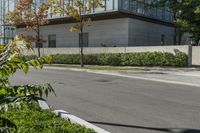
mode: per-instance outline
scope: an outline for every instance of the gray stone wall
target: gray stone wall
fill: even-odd
[[[192,49],[192,65],[199,66],[200,66],[200,46],[193,46]]]
[[[100,47],[104,45],[111,47],[115,46],[119,47],[134,46],[153,46],[160,45],[161,39],[161,34],[165,35],[165,45],[169,45],[173,43],[173,27],[170,27],[153,23],[135,19],[129,18],[121,18],[119,19],[110,19],[106,20],[94,21],[91,26],[86,26],[84,27],[84,31],[89,33],[89,47]],[[56,36],[56,44],[58,48],[65,47],[78,47],[79,40],[78,37],[78,33],[76,32],[71,32],[69,31],[70,27],[72,24],[59,24],[57,25],[52,25],[42,26],[41,31],[43,39],[47,40],[47,42],[43,44],[45,46],[43,47],[48,47],[48,35],[51,34],[55,34]],[[18,30],[17,28],[17,33],[30,34],[35,34],[32,32],[26,32],[23,28],[19,28]]]
[[[173,43],[174,28],[162,25],[149,22],[139,20],[135,19],[129,18],[129,41],[128,45],[131,46],[142,46],[146,45],[150,46],[161,45],[161,35],[164,35],[165,37],[165,45],[172,45]]]
[[[98,47],[102,45],[113,46],[127,46],[128,44],[128,18],[125,18],[121,19],[113,19],[98,21],[94,21],[91,26],[86,26],[84,27],[84,31],[89,33],[89,47]],[[71,32],[69,31],[70,27],[72,24],[61,24],[57,25],[52,25],[44,26],[41,28],[42,36],[45,40],[48,40],[48,36],[50,34],[56,34],[57,47],[78,47],[79,40],[78,39],[78,33],[76,32]],[[30,34],[34,34],[32,33],[25,32],[23,28],[19,28],[18,30],[17,28],[17,33]],[[48,41],[44,44],[44,47],[48,47]]]
[[[131,47],[85,47],[83,51],[84,51],[84,54],[92,54],[109,53],[126,53],[143,52],[156,52],[154,51],[161,52],[167,52],[176,54],[174,53],[179,52],[183,52],[187,54],[188,54],[188,46],[186,45],[182,46],[149,46]],[[41,53],[42,55],[53,54],[79,54],[79,48],[41,48]],[[35,54],[37,54],[37,49],[35,49]],[[26,53],[29,54],[34,54],[32,53]]]

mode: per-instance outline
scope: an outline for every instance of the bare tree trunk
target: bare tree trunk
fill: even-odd
[[[84,67],[84,58],[83,55],[84,57],[83,52],[83,46],[81,46],[80,51],[80,63],[81,67]],[[81,45],[83,45],[82,43]]]
[[[174,35],[173,42],[175,46],[177,43],[177,31],[176,18],[176,14],[177,13],[173,12],[174,22],[175,27],[174,28]]]
[[[40,48],[40,29],[38,25],[37,36],[37,40],[36,44],[38,51],[38,57],[42,56],[41,55]]]
[[[40,30],[39,19],[37,15],[37,8],[36,10],[37,4],[37,0],[35,0],[35,4],[34,9],[35,16],[37,19],[36,18],[37,22],[37,27],[36,31],[37,35],[36,38],[37,36],[36,41],[36,45],[38,52],[38,57],[42,56],[41,55],[40,50]]]
[[[81,67],[84,67],[84,61],[83,48],[83,25],[82,20],[81,18],[80,27],[80,45],[79,43],[80,51],[80,63]]]
[[[38,46],[38,57],[41,57],[40,48]]]

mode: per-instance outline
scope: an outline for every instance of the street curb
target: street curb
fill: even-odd
[[[53,113],[62,118],[67,119],[72,123],[81,125],[86,127],[87,128],[93,129],[95,132],[100,133],[112,133],[110,132],[109,132],[99,127],[95,126],[95,125],[88,122],[83,119],[80,118],[74,115],[73,115],[66,111],[62,110],[55,110],[51,112],[53,112]],[[44,101],[38,100],[39,105],[41,109],[45,110],[49,110],[50,108],[48,104]]]
[[[88,66],[92,66],[97,67],[95,66],[100,67],[116,67],[131,68],[139,69],[148,70],[157,70],[155,71],[159,70],[157,71],[161,70],[166,69],[170,71],[177,71],[177,69],[181,70],[182,71],[200,71],[200,67],[168,67],[162,66],[164,67],[160,66],[162,67],[156,66],[151,66],[153,67],[149,66],[116,66],[102,65],[104,66],[100,65],[85,65],[86,67]],[[79,66],[81,65],[73,64],[44,64],[44,67],[61,67],[65,68],[65,66],[69,68],[71,68],[67,66]]]
[[[61,117],[61,118],[68,119],[69,119],[71,123],[75,123],[85,126],[87,128],[93,129],[94,130],[98,133],[111,133],[107,131],[92,124],[78,117],[67,112],[63,110],[54,110],[53,112],[57,115]]]
[[[191,86],[196,87],[200,87],[200,85],[198,84],[190,83],[179,81],[165,80],[153,78],[147,78],[138,76],[128,75],[122,74],[122,73],[110,70],[93,70],[85,69],[71,68],[55,67],[45,67],[45,69],[60,70],[66,70],[78,72],[85,72],[97,74],[107,75],[114,76],[129,78],[134,79],[139,79],[148,81],[152,81],[164,83],[176,84],[181,85]],[[179,74],[174,74],[177,75]],[[139,72],[138,70],[137,72]]]

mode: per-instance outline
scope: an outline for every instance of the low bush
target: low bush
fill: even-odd
[[[76,54],[72,55],[68,55],[60,54],[55,54],[57,55],[53,55],[52,63],[57,64],[67,64],[65,63],[70,64],[78,64],[80,60],[80,59],[79,55],[74,55]]]
[[[37,59],[38,57],[35,55],[30,55],[28,56],[21,56],[20,58],[25,61],[29,61],[33,59]]]
[[[187,66],[188,62],[188,57],[185,53],[179,52],[177,54],[176,52],[175,58],[176,66],[180,66],[179,67],[183,66]]]
[[[3,113],[0,114],[0,116],[8,119],[15,123],[17,127],[17,132],[24,133],[93,133],[96,132],[91,129],[88,129],[80,125],[71,123],[67,120],[58,117],[51,112],[50,111],[46,111],[35,109],[31,109],[25,108],[27,109],[11,109],[7,112]]]
[[[118,54],[120,53],[110,54],[90,54],[84,55],[84,63],[88,65],[102,65],[121,66],[172,66],[183,67],[187,66],[188,62],[188,57],[185,53],[179,52],[175,54],[164,52],[139,52],[135,53],[126,53]],[[71,55],[63,54],[55,54],[57,55],[53,55],[53,59],[52,63],[55,64],[79,64],[80,60],[80,58],[78,54]],[[26,59],[30,59],[32,57],[25,57]]]

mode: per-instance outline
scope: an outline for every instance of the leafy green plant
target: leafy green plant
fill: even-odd
[[[15,38],[15,40],[11,43],[7,45],[4,45],[0,46],[0,111],[7,111],[8,107],[12,106],[15,107],[20,106],[21,103],[24,102],[29,104],[35,101],[42,100],[46,100],[42,97],[44,96],[48,97],[48,94],[52,92],[55,93],[51,85],[50,84],[34,85],[17,85],[13,86],[9,81],[9,77],[14,74],[18,70],[22,70],[25,74],[28,73],[30,67],[32,67],[36,69],[41,69],[43,63],[49,63],[49,60],[51,60],[50,56],[41,57],[41,58],[32,59],[28,61],[25,61],[19,57],[24,56],[23,51],[26,50],[32,50],[32,48],[30,44],[23,38]],[[9,127],[14,127],[11,121],[8,120],[3,118],[0,118],[0,131],[3,132],[7,132],[11,131]]]
[[[21,109],[10,109],[8,112],[2,113],[0,115],[1,116],[14,122],[18,128],[18,132],[23,133],[66,133],[95,133],[95,131],[91,129],[86,128],[83,126],[76,124],[72,124],[69,120],[63,119],[62,119],[51,112],[52,111],[46,110],[41,110],[33,108],[25,108]]]
[[[188,62],[188,56],[184,53],[178,52],[177,54],[176,52],[175,58],[176,66],[180,66],[178,67],[183,66],[187,66]]]
[[[97,60],[99,60],[100,64],[105,65],[117,66],[121,65],[121,54],[117,54],[119,53],[115,54],[99,54]]]
[[[78,56],[80,55],[68,55],[67,59],[66,56],[63,54],[55,54],[57,55],[53,55],[53,57],[52,62],[58,64],[65,64],[65,62],[68,62],[68,64],[79,64],[80,57]]]
[[[0,133],[9,133],[13,131],[16,131],[17,130],[17,126],[14,124],[16,123],[14,123],[10,120],[0,116]]]

